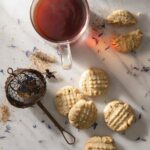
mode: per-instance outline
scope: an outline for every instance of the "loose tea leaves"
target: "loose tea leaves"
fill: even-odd
[[[98,36],[99,37],[100,37],[105,33],[101,32],[103,33],[99,33]]]
[[[51,126],[49,124],[47,125],[48,129],[51,129]]]
[[[134,66],[131,64],[129,68],[127,73],[131,75],[136,76],[141,73],[149,73],[150,71],[150,66],[138,66],[140,67]]]
[[[41,123],[45,123],[45,120],[42,120]]]
[[[4,70],[2,69],[0,69],[0,73],[4,74]]]
[[[142,117],[142,114],[140,113],[138,117],[139,121]]]
[[[95,41],[96,45],[100,42],[99,41],[96,37],[92,37],[93,40]]]
[[[134,140],[137,141],[141,141],[145,142],[148,141],[144,138],[138,137]]]
[[[11,127],[8,125],[6,125],[6,129],[5,132],[10,133]]]
[[[98,124],[96,121],[92,126],[93,129],[95,130],[97,128]]]
[[[37,141],[40,143],[41,143],[45,142],[42,140]]]
[[[26,52],[25,50],[25,53],[26,57],[30,57],[32,53],[31,52],[27,50]]]
[[[138,137],[134,140],[137,141],[138,141],[142,138]]]
[[[49,69],[46,69],[46,77],[50,79],[50,78],[54,78],[55,79],[56,78],[54,74],[56,72],[50,72]]]
[[[148,91],[145,93],[145,97],[149,97],[150,93],[150,91]]]
[[[143,66],[141,70],[141,72],[149,72],[150,71],[150,67]]]
[[[146,142],[147,140],[143,138],[141,138],[141,142],[142,141]]]
[[[143,105],[142,104],[141,108],[144,112],[145,110],[145,109]]]
[[[33,128],[37,128],[37,125],[33,125]]]
[[[69,123],[69,121],[67,119],[65,122],[65,125],[68,125]]]

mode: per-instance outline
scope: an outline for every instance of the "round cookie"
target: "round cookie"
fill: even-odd
[[[143,37],[143,34],[141,30],[139,29],[135,29],[137,30],[131,31],[129,32],[121,35],[117,35],[112,38],[111,41],[112,48],[118,51],[123,53],[127,53],[133,51],[134,51],[141,45]]]
[[[84,95],[91,96],[97,96],[101,95],[106,92],[106,91],[108,87],[108,78],[106,74],[103,70],[96,68],[91,68],[87,70],[81,75],[80,83],[80,87]]]
[[[81,99],[84,98],[84,97],[77,88],[71,86],[67,86],[62,88],[56,93],[55,104],[57,109],[59,113],[65,116],[67,116],[70,110],[75,103]]]
[[[109,16],[108,14],[107,20],[106,18],[107,23],[121,26],[126,26],[133,25],[137,23],[137,20],[132,13],[126,10],[117,10],[113,11]]]
[[[115,143],[112,137],[108,136],[93,136],[95,137],[91,137],[90,140],[89,138],[85,144],[85,150],[116,150]]]
[[[71,109],[68,116],[70,124],[71,124],[75,127],[79,129],[83,129],[90,128],[95,121],[96,121],[98,113],[97,114],[97,109],[95,105],[92,101],[86,101],[82,99],[83,100],[78,101]]]
[[[134,112],[132,108],[129,104],[116,100],[115,100],[111,102],[107,104],[107,105],[104,110],[104,118],[106,123],[108,127],[114,131],[120,132],[125,131],[128,127],[132,126],[131,125],[135,120],[135,116]]]

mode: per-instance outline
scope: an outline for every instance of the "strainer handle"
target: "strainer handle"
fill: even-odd
[[[45,107],[41,102],[39,102],[37,103],[40,108],[46,113],[49,118],[59,130],[63,136],[66,142],[70,145],[74,144],[75,142],[75,137],[70,133],[63,128],[54,118]]]
[[[16,76],[16,74],[14,72],[13,68],[9,67],[7,70],[7,73],[11,75]]]

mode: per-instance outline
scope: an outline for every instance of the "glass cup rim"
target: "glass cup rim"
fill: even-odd
[[[86,13],[86,17],[85,22],[81,30],[77,35],[70,39],[69,40],[61,41],[50,40],[46,38],[41,34],[37,31],[36,27],[35,27],[32,15],[32,13],[34,2],[36,0],[33,0],[31,5],[30,8],[30,19],[33,27],[38,34],[47,41],[54,44],[61,44],[72,43],[78,40],[85,31],[88,26],[89,22],[89,16],[90,18],[89,11],[90,11],[89,8],[88,1],[86,0],[82,0],[85,7]]]

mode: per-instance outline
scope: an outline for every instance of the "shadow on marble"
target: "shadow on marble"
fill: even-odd
[[[72,50],[73,58],[74,61],[82,66],[82,67],[87,68],[91,67],[98,66],[102,67],[103,66],[102,62],[97,54],[89,48],[83,45],[79,47],[74,47],[76,48]],[[86,58],[85,56],[86,53]]]
[[[102,30],[103,28],[104,30],[106,26],[105,19],[101,16],[100,16],[94,12],[91,11],[90,13],[90,17],[89,26],[93,28],[94,30],[98,32]]]
[[[132,141],[136,141],[139,136],[141,139],[145,139],[146,136],[147,138],[148,132],[148,126],[147,126],[145,121],[143,117],[142,116],[139,120],[138,116],[139,114],[136,110],[136,114],[138,114],[136,118],[137,118],[136,122],[126,131],[124,137]]]
[[[148,52],[149,52],[150,44],[150,37],[146,35],[144,35],[141,46],[139,48],[136,55],[139,56]]]
[[[132,89],[128,88],[124,85],[123,84],[123,83],[112,74],[111,77],[110,91],[111,89],[113,90],[108,92],[108,97],[117,98],[121,97],[123,95],[128,98],[125,100],[131,100],[133,104],[139,108],[141,108],[143,104],[144,103],[140,100],[145,98],[143,97],[139,94],[138,93],[133,91],[132,93]],[[141,87],[142,89],[142,86]]]
[[[126,148],[124,148],[121,144],[116,141],[115,142],[117,149],[118,150],[126,150]]]
[[[96,120],[97,125],[95,127],[95,125],[90,128],[85,130],[85,132],[89,137],[94,136],[107,136],[105,135],[113,136],[114,132],[108,128],[106,124],[105,123],[104,119],[103,114],[102,112],[99,112],[97,122]]]
[[[50,83],[55,83],[62,82],[64,79],[58,74],[54,74],[56,78],[54,78],[48,79],[47,77],[47,81],[48,85]]]
[[[146,34],[150,32],[149,27],[150,23],[150,19],[147,14],[142,14],[142,15],[138,17],[138,25],[141,30],[142,28],[142,32],[143,31],[145,35],[148,35]]]

